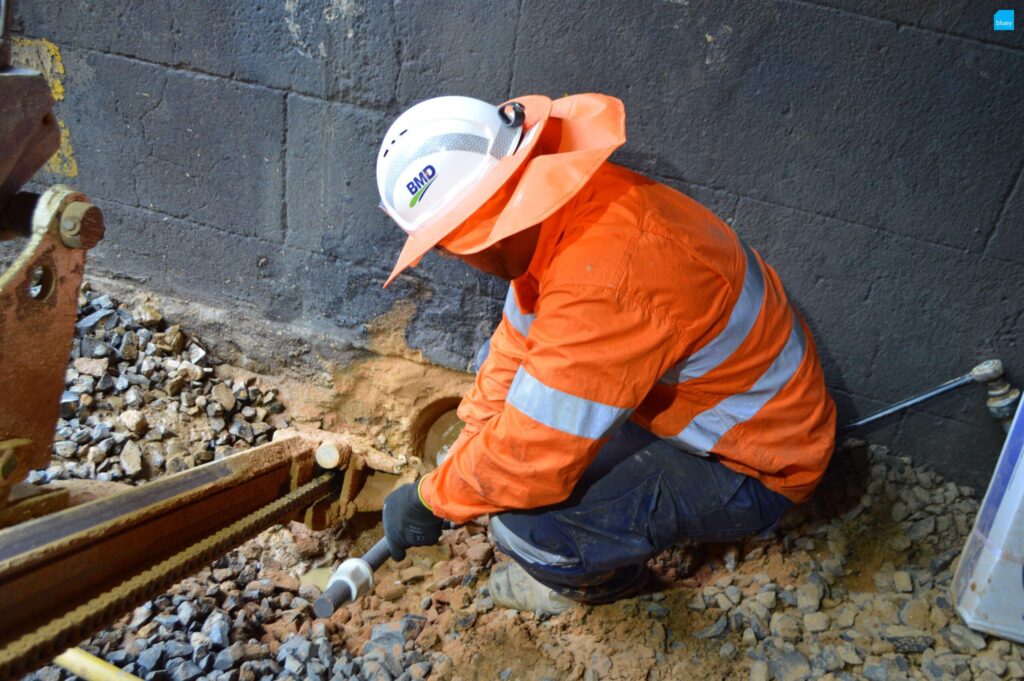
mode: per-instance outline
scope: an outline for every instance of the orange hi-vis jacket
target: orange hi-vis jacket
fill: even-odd
[[[443,464],[421,481],[421,496],[437,515],[459,522],[493,511],[542,507],[564,500],[605,442],[628,418],[676,446],[681,456],[714,454],[724,466],[755,478],[796,503],[807,499],[822,476],[834,446],[835,412],[809,330],[789,302],[778,275],[720,219],[686,195],[616,165],[606,162],[571,200],[542,223],[538,245],[527,272],[512,282],[499,326],[491,337],[489,354],[457,412],[467,425]]]

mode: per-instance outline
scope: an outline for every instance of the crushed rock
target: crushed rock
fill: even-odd
[[[166,473],[181,471],[269,441],[276,429],[289,426],[275,389],[254,379],[238,380],[222,379],[201,341],[186,334],[178,325],[168,325],[152,297],[142,297],[133,304],[124,304],[90,289],[85,283],[80,294],[78,316],[49,468],[29,473],[28,483],[40,484],[73,478],[137,484]]]
[[[269,678],[447,679],[656,680],[695,678],[804,679],[1024,679],[1024,647],[967,629],[958,619],[947,590],[959,553],[979,506],[975,493],[879,446],[851,440],[839,448],[828,474],[812,500],[791,512],[771,535],[731,545],[679,546],[650,560],[654,580],[648,593],[608,605],[578,606],[555,618],[495,607],[487,585],[489,567],[498,559],[484,519],[445,533],[439,546],[411,549],[404,561],[386,564],[378,573],[374,592],[325,619],[315,619],[311,607],[320,590],[304,578],[315,568],[333,567],[351,552],[358,555],[381,533],[378,525],[352,540],[333,532],[312,532],[299,523],[273,528],[160,595],[81,646],[144,678],[251,680]],[[51,477],[86,477],[140,481],[172,469],[151,464],[134,477],[135,446],[149,462],[150,444],[178,441],[177,457],[217,455],[265,437],[236,424],[268,423],[240,414],[244,406],[263,405],[272,388],[220,381],[199,343],[165,321],[153,300],[135,309],[139,321],[129,320],[130,309],[87,291],[80,316],[93,340],[78,338],[67,385],[93,397],[60,422]],[[130,408],[143,414],[149,428],[124,424]],[[68,674],[51,666],[29,677],[59,680]],[[149,386],[122,380],[149,372]],[[96,390],[105,375],[120,384]],[[111,351],[98,354],[92,342],[107,344]]]

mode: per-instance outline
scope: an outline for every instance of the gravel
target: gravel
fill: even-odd
[[[61,404],[61,417],[56,427],[51,466],[31,473],[28,482],[44,483],[59,479],[78,478],[137,483],[223,457],[241,449],[269,442],[275,429],[288,426],[275,390],[263,391],[251,381],[231,381],[217,377],[215,363],[199,340],[188,336],[179,326],[167,324],[154,301],[143,299],[131,306],[90,290],[86,284],[81,294],[78,319]]]
[[[350,548],[333,533],[314,533],[298,523],[273,528],[142,606],[81,646],[144,678],[249,680],[279,678],[327,678],[393,681],[432,678],[504,678],[663,679],[683,678],[816,679],[1024,679],[1024,647],[969,630],[960,622],[947,593],[958,555],[979,507],[975,493],[877,445],[851,440],[840,447],[828,476],[812,500],[792,512],[772,535],[724,547],[679,546],[651,560],[659,591],[606,606],[580,606],[552,619],[496,608],[485,583],[489,567],[496,558],[484,524],[451,531],[430,559],[414,556],[384,568],[373,594],[323,620],[314,619],[310,605],[320,591],[297,577],[316,566],[334,566]],[[128,306],[92,291],[84,293],[51,467],[33,474],[35,481],[74,477],[116,480],[136,484],[265,442],[287,419],[272,387],[222,378],[200,342],[164,319],[155,300],[139,300]],[[38,679],[66,679],[68,674],[50,666],[31,676]]]

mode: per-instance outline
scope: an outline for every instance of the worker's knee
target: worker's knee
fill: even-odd
[[[515,512],[506,512],[492,517],[490,525],[493,537],[500,549],[525,567],[537,570],[552,570],[574,573],[583,569],[582,562],[571,539],[553,518],[545,513]]]
[[[639,582],[639,574],[645,566],[643,562],[613,570],[598,570],[581,560],[571,543],[565,540],[558,528],[543,519],[531,518],[523,514],[506,513],[492,518],[491,527],[495,541],[502,550],[518,563],[536,580],[568,598],[583,602],[604,602],[617,599]]]

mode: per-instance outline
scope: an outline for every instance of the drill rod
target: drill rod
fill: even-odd
[[[969,373],[946,382],[933,389],[909,398],[869,416],[841,427],[840,431],[845,433],[876,421],[893,414],[901,411],[972,382],[983,383],[993,380],[1002,375],[1002,363],[998,360],[987,360],[973,368]]]
[[[390,555],[386,540],[382,538],[375,544],[360,558],[348,559],[333,573],[323,593],[314,603],[313,608],[317,617],[329,617],[341,606],[365,594],[372,586],[372,573],[386,562]],[[369,580],[359,579],[360,573],[364,576],[369,573]]]

